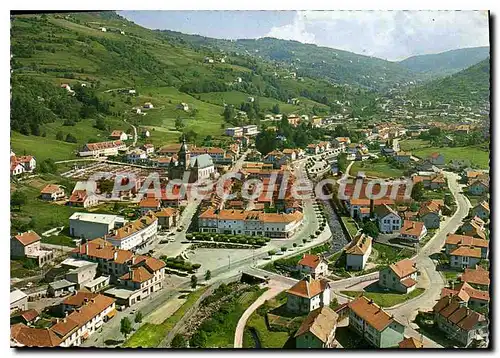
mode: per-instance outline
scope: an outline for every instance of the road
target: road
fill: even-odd
[[[128,119],[124,118],[124,122],[128,124],[133,127],[134,133],[134,140],[132,144],[132,147],[135,147],[138,139],[137,129],[136,126],[132,125],[131,123],[127,122],[127,120]]]
[[[290,288],[292,286],[284,284],[280,281],[275,281],[271,280],[269,284],[269,289],[266,291],[253,302],[242,315],[239,320],[237,326],[235,330],[234,348],[242,348],[243,344],[243,336],[245,327],[248,320],[254,311],[268,300],[273,298],[286,289]]]
[[[441,290],[446,286],[446,281],[441,273],[436,270],[436,265],[429,256],[440,251],[446,239],[447,234],[455,232],[461,224],[463,219],[467,216],[471,205],[467,198],[461,192],[463,187],[458,182],[458,175],[450,172],[443,172],[447,179],[450,190],[457,204],[457,209],[453,216],[444,221],[439,230],[435,235],[418,253],[415,258],[417,268],[421,271],[425,271],[429,279],[429,285],[422,295],[393,309],[386,310],[395,316],[400,323],[407,325],[406,334],[416,338],[420,338],[420,334],[411,327],[413,321],[419,310],[424,311],[431,310],[440,296]],[[432,347],[440,346],[424,337],[424,344],[428,345]]]

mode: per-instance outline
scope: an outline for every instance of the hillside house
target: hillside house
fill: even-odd
[[[144,102],[143,108],[148,109],[153,109],[154,107],[152,103],[150,102],[146,102],[145,104]]]
[[[349,246],[345,251],[346,257],[346,270],[363,270],[370,255],[372,250],[372,238],[363,233],[359,233],[352,241]]]
[[[433,152],[428,158],[431,164],[438,166],[442,166],[445,165],[445,159],[443,155],[437,152]]]
[[[149,143],[147,143],[143,145],[142,144],[141,148],[146,154],[148,156],[152,154],[154,154],[154,145]]]
[[[123,141],[128,139],[128,135],[123,131],[117,130],[113,130],[109,137],[110,139],[115,140]]]
[[[475,309],[479,309],[484,308],[488,306],[490,302],[490,296],[488,291],[484,291],[474,288],[465,282],[457,285],[452,284],[451,288],[447,287],[443,288],[441,292],[441,298],[449,296],[453,297],[455,296],[459,298],[468,305],[466,306]]]
[[[416,263],[408,259],[405,259],[387,266],[380,271],[378,285],[381,287],[406,294],[414,290],[417,285],[417,272]]]
[[[296,348],[302,349],[307,348],[334,348],[334,341],[336,328],[339,316],[335,311],[326,306],[324,306],[309,313],[295,334]]]
[[[53,260],[54,256],[54,252],[51,250],[45,250],[41,249],[41,238],[35,231],[29,231],[12,236],[10,242],[10,253],[12,258],[19,259],[25,258],[29,259],[33,259],[39,267],[43,266],[47,263]]]
[[[385,204],[376,207],[374,211],[377,219],[379,229],[381,233],[390,234],[397,232],[401,229],[402,219],[395,210]]]
[[[176,108],[182,110],[186,112],[189,111],[189,105],[187,103],[181,102],[182,103],[178,104]]]
[[[440,299],[433,308],[434,317],[438,327],[444,334],[452,336],[455,340],[460,342],[464,347],[469,347],[474,340],[483,340],[487,339],[489,334],[488,327],[488,321],[483,315],[467,307],[466,303],[462,301],[457,297],[446,296]]]
[[[20,175],[24,173],[32,173],[36,168],[36,159],[32,156],[16,156],[15,153],[11,152],[10,159],[10,173],[12,176],[16,176]]]
[[[477,248],[480,248],[481,252],[481,259],[488,259],[489,247],[489,241],[481,239],[463,235],[453,234],[448,234],[445,243],[445,251],[448,256],[456,249],[461,246],[469,246]]]
[[[328,262],[322,257],[318,255],[304,254],[303,255],[302,259],[298,262],[297,266],[297,270],[304,276],[309,275],[314,279],[318,279],[324,277],[328,275]]]
[[[466,282],[471,286],[477,289],[484,291],[488,291],[490,286],[490,272],[482,267],[478,266],[474,269],[466,268],[462,274],[458,277],[461,282]]]
[[[486,221],[489,219],[490,213],[489,203],[486,201],[482,201],[482,202],[478,204],[474,207],[471,210],[472,217],[473,216],[477,216],[484,221]]]
[[[400,231],[400,238],[405,240],[409,240],[413,242],[417,243],[427,234],[427,230],[425,226],[424,222],[414,221],[408,220],[404,220],[403,225]]]
[[[489,182],[488,182],[484,180],[477,180],[468,186],[467,190],[469,194],[474,195],[483,195],[489,193]]]
[[[67,203],[68,206],[76,207],[80,207],[87,208],[92,207],[98,205],[98,197],[94,194],[88,193],[87,190],[74,190],[71,195]]]
[[[363,296],[361,296],[349,302],[349,327],[365,339],[376,348],[390,348],[397,347],[399,343],[404,339],[404,326],[371,300]]]
[[[40,193],[41,197],[42,200],[53,201],[64,200],[66,196],[65,194],[64,187],[54,184],[48,184],[42,189]]]
[[[329,306],[331,297],[330,287],[328,281],[323,279],[319,280],[313,279],[309,276],[306,276],[289,289],[286,291],[287,299],[286,307],[288,311],[302,314],[306,314],[321,307]]]

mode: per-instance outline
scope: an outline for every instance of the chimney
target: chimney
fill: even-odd
[[[84,245],[85,255],[88,255],[88,243],[85,243]]]
[[[113,253],[113,259],[116,260],[118,255],[118,253],[119,252],[115,251]]]
[[[65,318],[61,321],[64,323],[68,322],[67,321],[67,319]]]
[[[65,311],[65,317],[69,316],[68,315],[68,311]]]
[[[374,201],[371,197],[370,202],[370,217],[373,217],[374,213]]]
[[[370,299],[369,302],[369,304],[373,304],[374,303],[373,299]]]
[[[84,298],[84,303],[87,303],[89,301],[87,297]]]

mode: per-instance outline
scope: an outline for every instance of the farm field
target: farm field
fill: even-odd
[[[360,172],[364,172],[367,177],[389,178],[391,177],[395,178],[403,176],[404,171],[402,169],[398,169],[391,166],[387,162],[383,161],[376,161],[368,160],[366,161],[355,161],[350,170],[350,175],[356,176]]]

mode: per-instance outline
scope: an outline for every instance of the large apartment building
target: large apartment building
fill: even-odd
[[[266,213],[258,211],[231,210],[229,209],[217,210],[213,208],[209,208],[199,216],[198,223],[200,232],[206,232],[232,234],[240,234],[256,236],[261,236],[273,238],[290,238],[299,228],[303,219],[303,215],[299,210],[289,214],[283,213]]]

